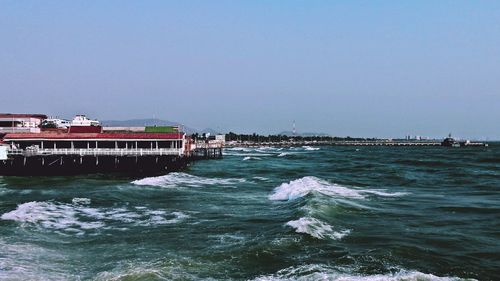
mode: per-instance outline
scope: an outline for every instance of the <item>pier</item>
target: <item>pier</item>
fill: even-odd
[[[2,138],[3,143],[0,147],[0,175],[16,175],[20,176],[43,175],[66,175],[100,173],[116,173],[130,175],[159,175],[185,168],[191,162],[203,159],[222,159],[223,147],[222,142],[194,141],[183,133],[138,133],[134,132],[122,133],[52,133],[31,133],[7,134]]]
[[[223,156],[223,144],[218,142],[214,143],[208,143],[200,141],[196,141],[193,145],[192,147],[193,147],[190,152],[190,157],[197,160],[200,159],[221,159]]]

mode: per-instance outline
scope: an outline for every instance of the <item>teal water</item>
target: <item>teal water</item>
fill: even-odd
[[[445,148],[361,147],[240,148],[226,149],[224,160],[198,161],[183,172],[136,180],[101,176],[34,178],[0,178],[0,280],[378,280],[500,280],[500,145],[491,145],[485,148]]]

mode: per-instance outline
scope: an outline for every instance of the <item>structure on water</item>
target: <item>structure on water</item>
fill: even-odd
[[[133,130],[121,128],[106,129],[100,126],[99,121],[87,119],[84,115],[78,115],[68,128],[59,127],[58,124],[67,124],[67,122],[53,121],[54,125],[43,128],[40,126],[44,120],[42,115],[36,131],[32,126],[28,131],[20,129],[23,124],[22,120],[16,123],[3,123],[3,125],[15,125],[16,127],[4,128],[4,133],[0,137],[0,175],[66,175],[96,173],[120,173],[130,175],[158,175],[184,168],[192,161],[200,159],[210,159],[222,157],[222,144],[215,142],[201,142],[195,141],[175,127],[166,126],[137,128]],[[34,118],[29,115],[17,116],[12,114],[8,115],[16,120],[20,118]]]

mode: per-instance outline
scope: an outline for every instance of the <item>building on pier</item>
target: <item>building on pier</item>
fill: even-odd
[[[32,133],[36,133],[40,132],[40,126],[43,120],[47,119],[47,116],[42,114],[20,114],[2,113],[0,116],[0,133],[19,133],[23,132]]]
[[[103,131],[99,124],[71,126],[68,130],[45,131],[34,133],[7,133],[0,137],[0,175],[58,175],[100,173],[123,173],[128,174],[155,175],[178,170],[184,167],[192,160],[202,158],[217,158],[222,157],[222,145],[207,144],[206,146],[195,145],[193,140],[177,129],[156,127],[141,131],[132,131],[117,128],[113,131]]]

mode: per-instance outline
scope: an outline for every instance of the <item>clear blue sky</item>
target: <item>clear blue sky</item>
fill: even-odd
[[[36,1],[0,0],[0,112],[38,112],[68,117],[82,112],[100,119],[123,119],[153,117],[178,121],[195,128],[209,127],[240,132],[273,133],[291,129],[292,120],[296,120],[298,131],[326,132],[335,135],[394,137],[410,134],[442,136],[450,132],[462,137],[486,137],[500,139],[500,1],[212,1]]]

